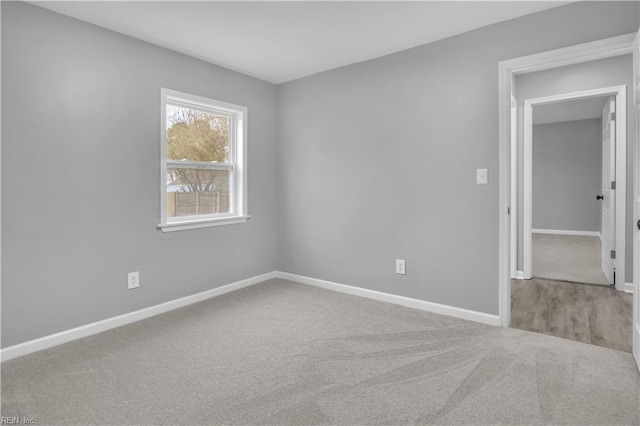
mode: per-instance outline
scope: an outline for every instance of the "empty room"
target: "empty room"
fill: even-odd
[[[640,38],[639,1],[425,2],[182,1],[58,2],[1,1],[1,17],[1,238],[0,423],[45,425],[400,424],[640,424]],[[585,293],[586,288],[609,292],[599,299]]]

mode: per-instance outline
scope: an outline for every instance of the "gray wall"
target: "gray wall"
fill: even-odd
[[[638,3],[579,3],[496,25],[378,59],[323,73],[277,87],[152,45],[22,3],[2,2],[2,347],[6,347],[277,269],[494,314],[498,311],[498,178],[497,61],[635,31],[638,25]],[[159,219],[160,86],[249,106],[249,211],[253,218],[245,224],[163,234],[155,229]],[[126,272],[140,270],[141,288],[126,291]],[[475,168],[489,168],[489,185],[475,186]],[[394,275],[394,258],[407,259],[407,276]]]
[[[570,230],[600,232],[601,226],[601,202],[594,197],[601,192],[602,160],[601,119],[584,120],[542,124],[533,126],[533,184],[532,205],[533,209],[532,222],[534,229]]]
[[[633,266],[633,175],[633,165],[635,138],[635,116],[631,113],[633,105],[633,81],[632,58],[630,54],[616,57],[539,72],[520,75],[516,77],[517,96],[519,112],[519,147],[523,145],[523,120],[522,107],[525,99],[535,98],[579,91],[619,85],[627,85],[627,133],[628,137],[627,152],[627,199],[626,278],[626,282],[632,282]],[[522,270],[522,208],[523,202],[521,189],[519,193],[519,229],[518,270]],[[519,164],[523,164],[522,150],[520,151]],[[522,189],[522,179],[519,179],[519,185]]]
[[[493,314],[498,314],[498,61],[636,31],[638,27],[638,3],[581,2],[491,26],[395,54],[311,76],[279,86],[279,185],[280,191],[279,268],[284,271]],[[489,168],[489,185],[475,185],[476,168]],[[394,275],[395,258],[407,259],[407,276]]]
[[[276,136],[276,86],[30,5],[2,1],[2,347],[7,346],[164,302],[276,269]],[[249,212],[253,218],[244,224],[169,233],[156,230],[160,212],[159,176],[160,154],[160,87],[165,87],[247,106],[249,110]],[[127,291],[127,272],[140,270],[141,288]]]

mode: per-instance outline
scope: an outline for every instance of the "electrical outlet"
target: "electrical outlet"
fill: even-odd
[[[396,259],[396,274],[406,275],[405,263],[405,260],[401,259]]]
[[[138,288],[140,284],[139,279],[139,273],[140,272],[136,271],[134,272],[128,273],[128,289],[131,289]]]
[[[477,169],[476,183],[479,184],[488,184],[488,169]]]

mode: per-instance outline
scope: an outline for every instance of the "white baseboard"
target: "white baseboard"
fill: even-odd
[[[523,280],[526,279],[523,271],[516,271],[516,274],[514,278],[515,279]]]
[[[586,236],[595,236],[601,238],[600,232],[594,231],[586,231],[564,230],[542,229],[532,229],[532,233],[543,234],[567,235]]]
[[[218,296],[277,277],[274,271],[202,292],[170,301],[147,308],[89,324],[15,345],[0,350],[0,360],[4,361],[85,337],[144,319],[169,311],[189,305],[214,297]]]
[[[637,366],[640,372],[640,348],[636,347],[636,348],[632,349]],[[636,323],[635,330],[634,344],[639,345],[640,345],[640,325]]]
[[[438,314],[446,315],[459,318],[496,326],[500,326],[500,320],[499,316],[436,303],[426,301],[362,288],[337,283],[308,277],[279,271],[275,271],[276,278],[279,278],[343,293],[349,294],[412,308]]]
[[[253,277],[199,293],[174,300],[136,311],[89,324],[5,348],[0,351],[0,360],[5,361],[85,337],[144,319],[253,285],[275,278],[285,279],[299,283],[318,287],[330,290],[435,313],[496,326],[501,325],[499,316],[392,294],[337,283],[294,274],[278,271],[274,271]],[[633,283],[626,283],[624,291],[633,293]],[[516,279],[524,279],[523,271],[516,271]]]

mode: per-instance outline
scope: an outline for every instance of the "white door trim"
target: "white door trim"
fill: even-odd
[[[498,117],[499,121],[499,308],[500,322],[502,326],[509,326],[511,319],[511,290],[510,286],[511,276],[511,240],[510,235],[511,219],[508,212],[510,207],[516,204],[511,199],[510,129],[511,81],[513,75],[529,73],[599,59],[632,53],[632,47],[635,34],[628,34],[615,37],[521,57],[502,61],[498,63],[499,93]]]
[[[567,230],[547,229],[543,229],[533,228],[532,231],[533,234],[539,234],[562,235],[585,236],[589,236],[598,237],[599,239],[603,239],[599,231],[585,231]]]
[[[518,133],[517,124],[518,114],[517,101],[514,95],[510,94],[511,105],[510,106],[510,135],[511,141],[510,146],[511,170],[516,170],[518,162]],[[511,223],[511,238],[510,238],[512,250],[511,263],[511,278],[520,279],[524,278],[522,271],[517,271],[517,252],[513,251],[517,246],[518,241],[517,237],[518,227],[518,202],[513,202],[510,209]],[[517,200],[518,195],[517,174],[511,174],[511,200]],[[512,85],[516,82],[514,77]]]
[[[633,45],[633,90],[634,106],[631,113],[634,114],[636,120],[635,135],[636,137],[634,167],[634,176],[635,188],[633,196],[634,211],[633,222],[634,226],[633,235],[634,240],[633,244],[635,256],[633,258],[633,283],[627,283],[627,291],[633,292],[633,317],[632,324],[633,330],[632,349],[639,371],[640,369],[640,145],[640,29],[636,35]]]
[[[616,105],[616,166],[615,177],[616,181],[615,214],[615,244],[616,258],[614,262],[616,266],[616,289],[624,292],[625,284],[626,252],[626,196],[627,164],[627,127],[626,116],[627,102],[626,95],[627,85],[615,86],[561,94],[524,100],[524,136],[523,153],[524,157],[523,180],[523,266],[524,277],[528,279],[532,277],[532,200],[533,178],[532,169],[533,157],[532,152],[533,106],[546,105],[568,100],[585,99],[602,96],[614,96]]]

